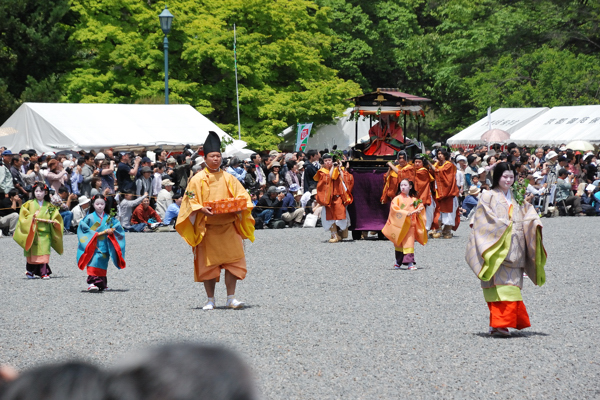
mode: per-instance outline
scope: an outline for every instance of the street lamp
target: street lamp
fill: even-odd
[[[160,25],[163,32],[165,36],[163,42],[164,52],[165,74],[165,104],[169,104],[168,97],[169,94],[168,89],[168,41],[167,36],[171,29],[172,21],[174,17],[168,10],[165,4],[165,8],[159,16]]]

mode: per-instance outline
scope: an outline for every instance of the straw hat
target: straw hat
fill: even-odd
[[[471,186],[469,189],[468,194],[473,196],[478,194],[480,193],[480,189],[476,186]]]

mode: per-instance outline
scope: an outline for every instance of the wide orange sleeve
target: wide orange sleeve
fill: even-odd
[[[198,212],[203,206],[203,185],[208,191],[208,179],[205,172],[202,171],[192,177],[187,187],[184,195],[175,227],[177,231],[190,246],[196,246],[200,244],[206,231],[206,216],[202,213]]]
[[[317,192],[316,199],[317,203],[321,205],[326,206],[330,205],[333,194],[333,189],[332,180],[329,175],[329,171],[322,168],[317,173],[314,178],[317,182]]]

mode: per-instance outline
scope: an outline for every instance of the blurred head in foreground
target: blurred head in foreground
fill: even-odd
[[[251,400],[256,399],[254,384],[250,370],[240,358],[231,351],[220,347],[194,344],[171,344],[152,349],[140,351],[124,359],[122,363],[114,368],[110,379],[108,400],[178,400],[207,399],[214,400]]]

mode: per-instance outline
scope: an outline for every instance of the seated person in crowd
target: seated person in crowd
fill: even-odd
[[[467,195],[462,204],[463,212],[464,217],[468,218],[470,214],[478,204],[478,196],[480,193],[480,189],[476,186],[472,185],[470,188]],[[474,179],[477,176],[473,176]]]
[[[132,214],[131,219],[131,225],[136,226],[147,225],[143,227],[156,223],[161,223],[162,219],[154,209],[150,205],[150,200],[146,197],[142,200],[141,204],[136,207]]]
[[[282,204],[282,218],[285,222],[290,224],[290,227],[302,227],[302,220],[304,216],[304,208],[296,208],[298,200],[300,200],[302,193],[298,191],[300,190],[299,185],[294,183],[290,187],[288,192],[283,199]]]
[[[302,196],[300,200],[300,204],[305,210],[305,214],[312,212],[312,205],[315,200],[316,194],[316,189],[311,190],[313,191],[305,191]]]
[[[589,184],[585,184],[586,186],[582,192],[581,199],[581,206],[584,213],[589,216],[593,216],[600,215],[598,212],[598,207],[597,202],[594,197],[594,191],[596,190],[596,186]]]
[[[142,232],[146,228],[146,224],[131,225],[133,224],[131,222],[133,211],[137,206],[141,204],[143,200],[147,199],[147,193],[142,196],[135,198],[134,194],[132,190],[126,192],[124,196],[121,200],[118,206],[118,218],[121,224],[126,231],[131,232]]]
[[[540,171],[536,171],[536,172],[529,176],[528,175],[529,183],[526,190],[526,194],[532,194],[535,196],[531,202],[539,213],[541,208],[540,201],[540,196],[545,195],[548,191],[548,183],[542,183],[544,177]]]
[[[18,195],[17,189],[9,189],[8,195],[1,191],[0,192],[0,236],[12,236],[15,230],[18,221],[20,208],[22,204],[22,200]]]
[[[173,202],[173,189],[174,183],[168,179],[164,179],[162,182],[163,189],[158,193],[156,204],[156,210],[159,216],[164,219],[166,211]]]
[[[87,216],[90,210],[90,199],[84,195],[79,197],[79,201],[78,205],[71,210],[73,215],[71,223],[71,231],[75,233],[77,232],[77,228],[81,220]]]
[[[585,215],[581,207],[581,198],[572,194],[572,182],[573,174],[562,167],[558,172],[558,177],[556,185],[555,204],[561,206],[572,206],[571,211],[573,215]]]
[[[58,190],[58,193],[51,196],[51,203],[55,206],[59,208],[59,212],[63,219],[65,232],[71,233],[71,223],[73,214],[70,210],[72,201],[77,199],[77,194],[69,194],[68,190],[65,186],[61,186]]]
[[[257,222],[256,225],[259,230],[262,224],[268,225],[273,217],[278,220],[281,215],[281,208],[285,194],[286,193],[278,193],[276,186],[270,186],[267,191],[267,193],[260,198],[252,212],[254,217]]]
[[[164,219],[164,225],[174,225],[177,219],[179,212],[182,200],[182,196],[179,194],[174,194],[173,197],[173,204],[169,205],[166,211]]]

